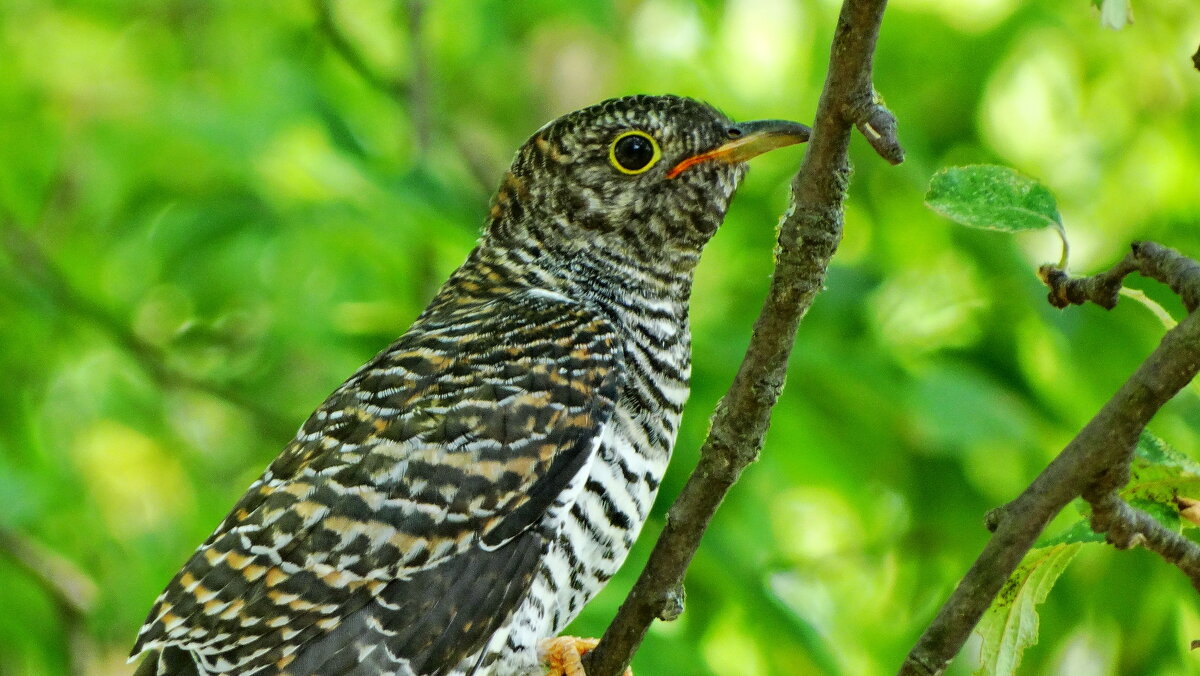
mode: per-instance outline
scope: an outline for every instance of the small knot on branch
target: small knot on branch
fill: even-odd
[[[1200,307],[1200,263],[1156,242],[1133,242],[1128,254],[1110,270],[1088,277],[1071,277],[1059,267],[1047,264],[1039,267],[1038,276],[1049,289],[1048,300],[1055,307],[1064,308],[1070,305],[1091,302],[1110,310],[1116,305],[1124,278],[1134,272],[1167,285],[1178,295],[1189,313]]]
[[[1130,477],[1130,466],[1135,450],[1135,443],[1129,443],[1120,458],[1114,458],[1114,464],[1095,472],[1089,484],[1082,490],[1082,497],[1093,504],[1116,496],[1116,491],[1128,484]]]
[[[1073,305],[1081,305],[1090,301],[1106,309],[1112,309],[1117,303],[1124,276],[1127,272],[1120,275],[1109,272],[1089,277],[1072,277],[1064,270],[1054,265],[1046,264],[1038,268],[1038,277],[1049,289],[1047,299],[1050,304],[1060,309]]]
[[[663,604],[658,612],[657,616],[661,621],[668,622],[676,620],[684,611],[686,598],[686,592],[681,582],[680,584],[666,592],[663,600]]]
[[[984,524],[989,532],[995,533],[1002,523],[1006,515],[1006,511],[1005,507],[997,507],[988,511],[984,517]]]
[[[884,106],[878,96],[874,95],[871,101],[850,107],[846,112],[848,117],[854,124],[880,156],[893,165],[903,163],[905,152],[899,141],[897,131],[897,120],[893,113]]]

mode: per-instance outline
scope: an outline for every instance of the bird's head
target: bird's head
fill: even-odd
[[[775,120],[735,123],[709,105],[682,97],[640,95],[608,100],[560,117],[539,129],[520,149],[495,198],[490,216],[489,233],[498,236],[530,237],[549,248],[564,251],[617,248],[660,258],[674,252],[696,255],[723,221],[727,207],[746,170],[745,161],[763,152],[808,140],[810,128],[798,123]]]

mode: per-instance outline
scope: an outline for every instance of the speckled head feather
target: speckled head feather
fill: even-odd
[[[132,656],[150,651],[138,674],[532,675],[540,672],[538,644],[561,630],[618,569],[644,522],[666,466],[688,390],[690,359],[687,308],[694,262],[721,221],[749,156],[807,138],[806,127],[781,121],[736,125],[710,107],[684,98],[638,96],[607,101],[560,118],[540,129],[521,149],[498,191],[482,240],[407,332],[355,373],[322,404],[161,593],[139,634]]]
[[[496,198],[489,223],[489,232],[556,242],[582,248],[619,246],[635,256],[661,259],[675,252],[696,254],[717,229],[724,218],[731,197],[746,171],[745,163],[705,162],[670,180],[667,175],[679,162],[718,147],[740,133],[737,125],[710,105],[682,97],[640,95],[608,100],[558,118],[537,131],[518,152]],[[615,140],[633,131],[646,133],[660,149],[660,157],[646,170],[634,175],[615,168],[610,153]]]

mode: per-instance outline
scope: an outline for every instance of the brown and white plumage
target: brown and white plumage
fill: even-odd
[[[288,674],[529,674],[538,670],[537,642],[557,633],[617,570],[644,522],[673,445],[690,372],[687,308],[693,269],[703,245],[719,226],[749,155],[802,139],[803,127],[786,123],[735,125],[711,108],[686,98],[642,96],[611,100],[561,118],[541,129],[519,152],[493,205],[485,236],[412,327],[332,394],[157,598],[132,653],[150,652],[141,673]],[[644,139],[615,153],[617,139],[633,131],[653,140],[654,159],[635,173],[625,170],[647,158]]]

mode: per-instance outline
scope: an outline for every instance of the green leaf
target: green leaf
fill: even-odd
[[[1148,514],[1166,528],[1174,532],[1180,532],[1182,523],[1179,510],[1173,501],[1169,503],[1143,499],[1133,498],[1127,502],[1132,507]]]
[[[1181,494],[1191,497],[1200,497],[1200,464],[1176,450],[1149,432],[1143,431],[1136,446],[1131,466],[1131,480],[1121,492],[1122,497],[1129,501],[1149,501],[1173,506],[1175,497]]]
[[[1200,464],[1178,451],[1148,431],[1143,431],[1135,447],[1134,457],[1131,463],[1131,480],[1119,493],[1131,506],[1148,514],[1164,526],[1178,533],[1184,525],[1195,527],[1192,522],[1181,517],[1181,507],[1176,500],[1177,496],[1200,498]],[[1057,534],[1040,538],[1035,547],[1042,548],[1060,544],[1104,542],[1106,537],[1091,530],[1088,520],[1091,507],[1081,500],[1076,500],[1077,509],[1084,518]]]
[[[1132,505],[1152,515],[1165,526],[1178,531],[1181,525],[1176,498],[1180,496],[1200,498],[1200,464],[1174,449],[1148,431],[1143,431],[1138,441],[1130,468],[1131,480],[1120,492],[1121,496]]]
[[[1102,543],[1106,541],[1105,535],[1093,532],[1087,519],[1082,519],[1056,535],[1039,539],[1034,548],[1044,548],[1059,544],[1096,543]]]
[[[1145,464],[1161,465],[1177,469],[1181,472],[1185,472],[1195,475],[1200,475],[1200,464],[1173,448],[1163,440],[1147,430],[1143,430],[1135,447],[1135,462],[1141,462]]]
[[[1014,675],[1025,649],[1037,643],[1038,635],[1038,618],[1035,607],[1043,602],[1060,575],[1082,545],[1078,544],[1058,544],[1049,547],[1037,548],[1030,551],[1002,589],[976,629],[983,639],[981,650],[981,667],[976,673],[991,676]]]
[[[1062,221],[1053,196],[1046,187],[1008,167],[992,165],[973,165],[962,167],[952,167],[941,170],[932,177],[925,201],[928,207],[960,224],[971,227],[1009,232],[1054,227],[1061,229]]]

